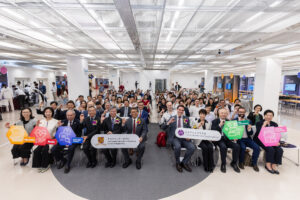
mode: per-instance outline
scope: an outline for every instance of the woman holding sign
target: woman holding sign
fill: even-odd
[[[214,151],[212,142],[207,140],[194,140],[194,144],[198,146],[202,149],[203,163],[204,169],[206,172],[210,172],[212,173],[214,169],[214,160],[213,153]],[[211,125],[205,118],[207,113],[205,109],[201,109],[199,112],[199,120],[197,120],[193,126],[193,128],[198,129],[205,130],[209,130],[211,129]]]
[[[280,146],[279,141],[277,146],[270,146],[266,147],[261,141],[258,137],[263,127],[278,127],[277,123],[272,121],[272,120],[274,116],[274,112],[271,110],[266,110],[264,113],[264,120],[259,121],[256,125],[256,132],[254,136],[254,140],[259,146],[265,150],[266,154],[266,164],[265,166],[266,170],[272,174],[279,174],[279,172],[277,168],[277,166],[282,164],[283,149]]]
[[[11,151],[13,156],[13,159],[21,157],[22,159],[20,165],[23,166],[27,165],[29,161],[30,156],[32,147],[33,147],[33,143],[25,143],[22,145],[14,145]],[[20,116],[20,120],[15,123],[15,125],[19,126],[23,126],[27,133],[30,134],[36,124],[36,120],[33,116],[32,114],[32,110],[29,108],[25,108],[21,110]],[[5,125],[5,127],[9,129],[11,126],[9,122],[8,121]]]
[[[47,144],[44,146],[39,146],[34,150],[33,155],[33,160],[32,167],[35,168],[39,168],[39,172],[42,173],[46,172],[50,167],[50,164],[51,156],[49,152],[49,145]],[[54,110],[50,107],[46,107],[43,112],[44,118],[45,119],[39,120],[37,122],[37,126],[44,127],[46,127],[49,133],[51,138],[53,139],[55,135],[57,127],[58,127],[58,120],[57,120],[53,118],[54,112]]]

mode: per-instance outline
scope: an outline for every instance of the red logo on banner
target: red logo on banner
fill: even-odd
[[[35,127],[32,131],[30,135],[30,137],[35,137],[35,143],[34,143],[35,145],[44,146],[47,144],[47,140],[50,139],[51,139],[51,137],[47,129],[48,128],[42,127],[36,126],[38,127]]]
[[[57,140],[55,139],[47,139],[47,144],[52,145],[56,145],[57,144]]]

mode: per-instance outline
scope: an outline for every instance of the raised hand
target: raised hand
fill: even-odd
[[[36,126],[39,126],[40,124],[40,120],[38,120],[36,124]]]
[[[84,115],[82,113],[80,116],[80,122],[83,122],[84,119]]]
[[[62,126],[62,124],[61,119],[60,121],[59,119],[57,123],[58,127]]]
[[[6,128],[10,128],[10,123],[8,122],[4,124],[6,125],[5,126]]]

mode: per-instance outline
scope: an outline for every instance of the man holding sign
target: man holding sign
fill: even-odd
[[[137,154],[136,167],[137,169],[141,169],[141,160],[143,156],[145,149],[145,144],[147,137],[147,131],[148,133],[146,122],[142,119],[138,117],[138,109],[136,108],[132,108],[130,113],[131,117],[125,123],[125,119],[123,119],[122,124],[123,129],[124,129],[127,134],[135,134],[139,137],[139,141],[140,143],[137,148]],[[123,164],[123,168],[127,168],[132,162],[132,161],[129,156],[128,149],[122,149],[122,153],[123,153],[125,159],[125,163]]]
[[[169,129],[169,134],[170,140],[174,147],[174,150],[176,162],[176,168],[178,172],[183,172],[182,168],[183,168],[187,171],[190,172],[193,170],[189,167],[188,163],[192,156],[195,150],[195,147],[190,139],[188,139],[180,138],[176,137],[175,132],[177,128],[191,128],[190,125],[189,119],[183,115],[184,113],[184,106],[180,104],[177,108],[177,115],[176,115],[170,119],[167,123],[162,125],[162,129],[167,128]],[[182,147],[186,148],[186,152],[183,159],[181,163],[180,162],[180,157],[181,147]]]
[[[251,163],[254,170],[258,172],[259,170],[258,166],[257,165],[257,161],[259,156],[260,150],[259,146],[252,140],[251,136],[253,135],[253,131],[251,126],[248,120],[248,125],[242,125],[244,126],[244,130],[242,138],[239,140],[238,141],[238,142],[240,146],[239,167],[240,169],[244,169],[244,163],[246,147],[251,147],[249,148],[253,149],[252,158],[252,163]],[[238,116],[237,121],[240,122],[246,122],[245,115],[246,111],[245,108],[241,107],[238,110]]]
[[[67,164],[64,170],[64,173],[69,173],[71,164],[77,144],[72,144],[72,141],[70,141],[71,145],[69,145],[63,146],[65,145],[56,144],[51,150],[53,156],[56,161],[57,167],[59,169],[63,168],[65,165],[66,164]],[[61,122],[61,121],[58,122],[58,126],[67,126],[72,128],[72,129],[76,135],[76,137],[81,137],[81,131],[80,122],[77,118],[76,120],[75,117],[76,115],[74,110],[68,110],[66,113],[66,117],[67,119]],[[64,158],[63,153],[63,149],[66,147],[68,148],[67,153],[67,158]]]
[[[231,165],[234,170],[235,171],[239,173],[240,169],[238,168],[237,163],[239,155],[240,147],[236,139],[232,140],[229,140],[224,134],[222,130],[224,126],[226,121],[228,121],[227,117],[228,113],[227,109],[221,107],[218,111],[218,118],[212,121],[212,125],[211,129],[214,130],[218,131],[221,135],[222,136],[220,141],[216,142],[220,149],[221,159],[221,171],[226,174],[226,164],[227,148],[231,148],[232,150],[232,160]]]

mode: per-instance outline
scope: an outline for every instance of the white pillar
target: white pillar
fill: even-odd
[[[120,74],[119,69],[109,69],[109,85],[112,80],[113,82],[113,84],[116,90],[118,90],[119,86],[119,80]]]
[[[253,105],[254,107],[257,103],[258,104],[262,105],[264,111],[265,110],[270,109],[274,111],[275,115],[275,120],[277,119],[278,107],[279,100],[280,84],[282,69],[282,62],[280,59],[268,58],[261,58],[256,64],[255,86],[254,87],[254,97],[253,95],[254,101]]]
[[[89,90],[88,69],[88,64],[86,59],[81,57],[77,57],[69,56],[71,57],[67,57],[67,76],[68,84],[69,100],[73,100],[75,101],[79,95],[84,95],[85,99],[89,94]]]
[[[205,92],[211,92],[213,91],[214,79],[214,71],[210,70],[205,70],[205,77],[204,84]]]

